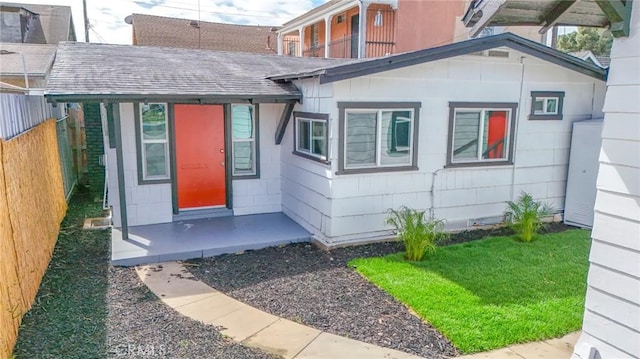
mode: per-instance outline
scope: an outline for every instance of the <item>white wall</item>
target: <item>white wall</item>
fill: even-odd
[[[333,83],[333,100],[322,98],[310,101],[305,95],[305,105],[316,111],[330,114],[331,131],[337,135],[338,121],[337,101],[416,101],[420,103],[418,171],[332,176],[330,196],[330,222],[322,232],[325,242],[333,244],[349,241],[381,238],[390,235],[384,223],[387,209],[404,205],[418,209],[433,210],[436,217],[446,219],[450,228],[462,228],[472,224],[473,219],[501,216],[505,208],[505,201],[516,199],[521,191],[527,191],[537,199],[551,202],[558,211],[563,209],[571,130],[573,121],[602,116],[600,109],[605,89],[604,82],[510,49],[510,58],[491,58],[471,55],[433,62]],[[515,165],[471,168],[445,169],[450,101],[469,102],[519,102],[515,143]],[[531,104],[530,91],[565,91],[563,121],[531,121],[527,119]],[[328,177],[337,170],[338,143],[335,135],[331,142],[331,156],[332,168]],[[306,92],[320,87],[308,80],[302,84]],[[314,90],[321,96],[324,91]]]
[[[603,128],[594,222],[592,234],[593,240],[590,257],[590,265],[582,335],[575,347],[574,358],[590,358],[590,352],[594,347],[599,353],[601,358],[640,358],[640,45],[640,4],[636,3],[632,9],[631,34],[628,38],[615,38],[611,55],[612,60],[607,84],[608,88],[604,108],[605,116]]]
[[[327,165],[293,154],[293,115],[287,127],[283,140],[280,146],[282,175],[282,211],[316,236],[320,240],[326,241],[326,235],[329,231],[332,204],[331,199],[331,180],[333,176],[331,166]],[[335,102],[332,98],[332,85],[319,85],[317,80],[313,79],[298,81],[296,84],[303,92],[304,103],[296,105],[294,111],[300,111],[318,113],[325,113]],[[337,127],[330,125],[330,154],[333,149],[335,140],[337,136]],[[330,118],[330,122],[334,119]]]
[[[122,129],[122,134],[124,165],[124,176],[126,192],[127,213],[128,225],[132,226],[156,223],[172,222],[172,206],[171,187],[170,183],[146,185],[138,185],[138,172],[137,167],[134,108],[133,103],[120,103],[120,118]],[[108,148],[108,138],[105,143],[108,173],[109,205],[113,207],[113,222],[116,227],[121,226],[120,207],[117,172],[116,153],[115,149]]]
[[[241,215],[276,212],[281,212],[281,176],[280,153],[281,146],[275,145],[275,134],[277,125],[284,106],[280,104],[259,104],[259,110],[260,174],[260,179],[236,179],[232,181],[233,189],[233,207],[234,215]]]
[[[283,105],[269,104],[260,104],[260,179],[237,179],[232,181],[233,191],[233,205],[234,215],[241,215],[276,212],[281,212],[280,147],[275,145],[274,136]],[[133,103],[124,103],[120,105],[123,142],[123,149],[128,222],[129,226],[173,222],[171,187],[171,183],[138,185],[134,108]],[[118,191],[116,154],[115,149],[108,149],[108,136],[105,132],[105,143],[108,171],[109,205],[113,206],[113,218],[115,226],[120,226],[120,208]]]

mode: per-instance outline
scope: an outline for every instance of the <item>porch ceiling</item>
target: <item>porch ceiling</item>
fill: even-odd
[[[620,0],[540,0],[535,1],[525,0],[473,0],[462,20],[466,26],[471,28],[470,35],[475,36],[487,26],[510,26],[514,25],[535,26],[540,25],[542,34],[555,25],[587,26],[600,27],[610,26],[615,35],[617,31],[623,31],[623,21],[626,15],[630,14],[631,0],[626,5]]]
[[[45,93],[53,101],[79,101],[96,100],[119,101],[145,101],[160,100],[195,101],[255,100],[259,102],[273,102],[297,100],[302,99],[302,94],[293,84],[286,82],[277,82],[267,79],[268,75],[292,70],[311,71],[341,63],[345,60],[289,57],[232,52],[155,47],[65,42],[59,46]]]

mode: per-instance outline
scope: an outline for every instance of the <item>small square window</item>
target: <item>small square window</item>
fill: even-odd
[[[549,92],[535,91],[531,92],[532,102],[531,112],[529,116],[529,120],[562,120],[562,111],[564,95],[564,92]]]
[[[323,114],[300,112],[294,112],[294,153],[302,157],[322,162],[327,162],[328,156],[328,115]]]

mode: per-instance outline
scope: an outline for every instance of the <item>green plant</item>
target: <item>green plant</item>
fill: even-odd
[[[517,201],[511,201],[507,202],[507,207],[505,215],[510,227],[515,231],[518,238],[524,242],[531,242],[534,236],[544,225],[541,221],[542,218],[551,214],[552,208],[549,204],[535,201],[531,195],[523,191]]]
[[[405,258],[410,261],[420,261],[424,258],[425,254],[433,254],[436,250],[437,246],[437,242],[447,238],[447,233],[444,232],[444,221],[436,219],[426,218],[425,211],[421,211],[402,206],[397,210],[389,209],[386,223],[394,226],[399,237],[403,242],[405,246]]]

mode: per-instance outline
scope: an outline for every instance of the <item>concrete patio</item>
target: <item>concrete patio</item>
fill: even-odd
[[[123,240],[121,231],[115,227],[112,231],[112,264],[119,266],[131,266],[135,265],[213,256],[263,248],[292,243],[310,241],[311,234],[281,212],[265,214],[241,216],[234,216],[180,221],[178,222],[129,227],[129,240]]]

